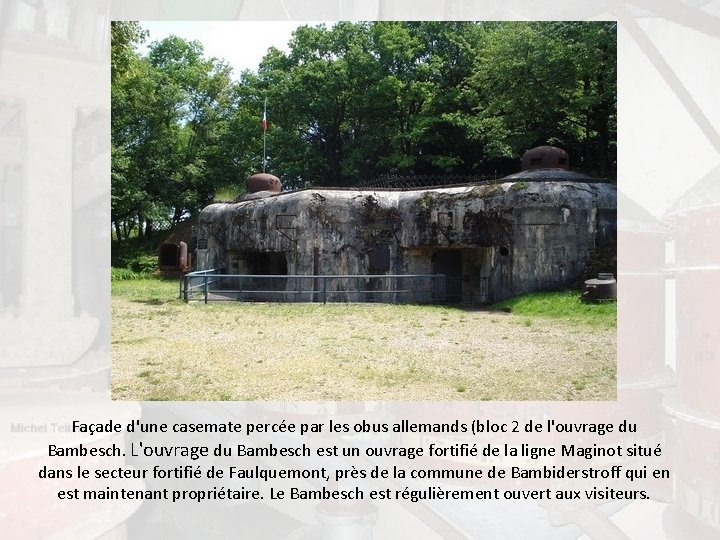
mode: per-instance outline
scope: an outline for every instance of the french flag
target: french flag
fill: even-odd
[[[264,132],[267,131],[268,126],[267,115],[267,99],[266,97],[264,105],[264,109],[262,121],[262,128]]]

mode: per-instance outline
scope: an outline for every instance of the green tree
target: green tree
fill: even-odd
[[[137,98],[137,82],[142,78],[139,74],[143,67],[143,63],[134,48],[145,40],[147,33],[135,22],[114,21],[111,25],[112,46],[111,51],[112,110],[111,163],[112,180],[111,185],[111,218],[118,240],[128,236],[128,226],[143,201],[143,195],[139,180],[135,174],[132,148],[138,141],[134,135],[136,131],[135,124],[137,117],[135,111],[141,103]]]
[[[134,21],[111,21],[111,79],[114,83],[117,79],[124,76],[131,70],[133,65],[137,60],[137,54],[134,48],[139,44],[144,42],[148,35],[148,32],[142,28],[138,22]]]
[[[116,76],[112,86],[113,98],[113,219],[118,237],[127,236],[127,225],[137,226],[139,235],[150,233],[157,221],[177,221],[188,214],[196,212],[210,200],[216,188],[233,177],[231,161],[220,146],[223,131],[227,126],[231,101],[230,68],[222,61],[204,58],[201,44],[173,37],[151,44],[148,56],[130,55],[121,76]]]
[[[261,63],[255,83],[258,92],[268,97],[276,129],[271,129],[268,135],[274,164],[284,169],[292,184],[347,185],[357,180],[360,166],[356,161],[358,141],[362,138],[366,120],[362,115],[368,106],[363,103],[374,83],[373,70],[374,61],[368,48],[368,32],[366,24],[339,23],[329,30],[323,26],[299,28],[294,34],[289,55],[275,50],[270,52]]]
[[[226,154],[219,146],[223,131],[226,127],[232,100],[229,66],[223,61],[212,58],[204,58],[202,45],[198,42],[189,42],[173,36],[152,45],[148,58],[153,71],[156,117],[153,127],[155,136],[150,138],[156,145],[152,153],[159,175],[152,184],[153,195],[172,210],[173,220],[177,221],[187,213],[194,213],[211,199],[216,189],[232,180],[233,176],[231,164]]]
[[[569,149],[580,161],[581,168],[594,169],[602,174],[611,174],[614,162],[615,118],[615,23],[598,22],[552,23],[518,23],[489,24],[476,59],[473,74],[464,82],[464,97],[475,113],[467,118],[466,124],[470,138],[484,145],[488,158],[519,156],[525,149],[541,144],[555,144]]]
[[[225,61],[205,57],[202,45],[175,37],[152,43],[146,56],[137,55],[137,46],[148,36],[137,23],[112,23],[112,217],[117,237],[126,237],[133,226],[142,234],[151,230],[157,220],[178,220],[201,209],[219,188],[240,187],[249,175],[263,169],[263,133],[260,125],[264,100],[268,99],[267,170],[281,177],[286,188],[353,185],[384,173],[418,174],[437,173],[500,175],[516,171],[521,152],[538,144],[556,144],[569,150],[576,169],[613,177],[615,168],[616,114],[616,26],[613,22],[491,23],[425,21],[354,23],[298,27],[286,52],[270,48],[255,72],[244,71],[235,82]]]
[[[422,116],[418,120],[417,139],[415,143],[418,153],[414,173],[470,173],[483,162],[482,147],[468,138],[465,120],[473,111],[462,99],[461,89],[464,82],[473,73],[474,63],[483,34],[483,26],[472,22],[449,22],[427,21],[408,23],[409,29],[422,44],[422,61],[426,64],[427,80],[430,89]]]

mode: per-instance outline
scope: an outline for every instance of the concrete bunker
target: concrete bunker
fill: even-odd
[[[445,303],[486,304],[527,292],[566,288],[581,279],[595,256],[605,249],[604,259],[615,247],[616,187],[571,171],[565,151],[543,147],[522,160],[528,164],[522,171],[496,181],[419,189],[312,188],[288,192],[277,191],[280,183],[268,178],[255,183],[266,190],[250,191],[232,202],[211,204],[202,211],[198,224],[197,270],[213,269],[224,274],[286,277],[267,281],[264,290],[288,293],[267,296],[275,300],[317,301],[321,287],[334,294],[334,301],[438,301],[431,292],[437,284],[408,280],[403,276],[442,274],[445,278]],[[390,292],[394,290],[415,292],[402,298]]]

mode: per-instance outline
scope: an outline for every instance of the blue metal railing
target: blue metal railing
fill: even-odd
[[[446,299],[446,277],[442,274],[375,274],[353,275],[246,275],[217,273],[215,269],[187,273],[180,281],[180,295],[186,302],[195,301],[213,302],[220,301],[299,302],[370,302],[393,303],[444,303]]]

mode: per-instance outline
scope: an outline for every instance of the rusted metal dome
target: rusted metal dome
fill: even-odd
[[[569,157],[566,151],[560,148],[552,146],[539,146],[528,150],[521,156],[521,169],[524,171],[543,169],[558,169],[569,170]]]
[[[265,191],[276,192],[281,192],[282,187],[279,178],[273,175],[266,173],[257,173],[248,178],[246,182],[246,189],[247,193],[256,193]]]

